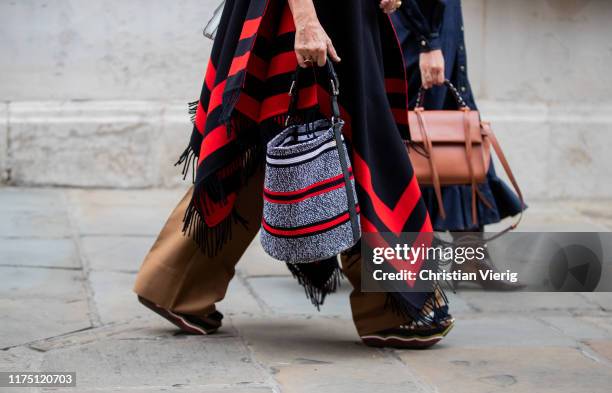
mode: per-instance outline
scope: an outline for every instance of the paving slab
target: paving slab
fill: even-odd
[[[247,278],[246,282],[273,313],[284,314],[300,314],[334,316],[342,316],[350,318],[350,309],[349,296],[351,289],[351,285],[344,279],[341,286],[336,293],[329,295],[325,302],[318,311],[307,298],[302,287],[297,282],[294,278],[285,276],[283,277],[255,277]]]
[[[426,392],[433,392],[433,390],[427,387],[403,366],[391,367],[374,363],[365,359],[356,359],[342,364],[310,364],[279,367],[275,376],[283,393],[318,393],[323,392],[346,393],[362,393],[383,392],[387,393]]]
[[[595,292],[591,293],[581,293],[580,295],[588,300],[589,302],[598,306],[604,311],[612,311],[612,293],[608,292]]]
[[[127,391],[132,387],[164,387],[180,386],[186,388],[201,386],[224,387],[232,385],[255,384],[266,384],[269,376],[256,364],[251,360],[248,349],[244,346],[239,337],[218,335],[210,336],[166,335],[160,338],[158,329],[153,329],[147,336],[144,329],[136,332],[133,337],[109,336],[102,336],[95,340],[82,345],[75,345],[46,352],[41,365],[41,370],[68,370],[75,371],[80,389],[104,388],[108,389],[122,387]]]
[[[85,236],[81,238],[81,247],[83,254],[92,270],[105,271],[134,272],[138,271],[146,254],[154,242],[156,236]]]
[[[165,393],[169,392],[186,393],[276,393],[272,387],[264,386],[252,386],[234,385],[223,387],[209,386],[185,387],[178,384],[174,386],[146,387],[130,388],[128,393]],[[116,387],[118,388],[100,389],[99,388],[91,389],[79,390],[79,393],[111,393],[118,392],[122,393],[126,392],[125,387]],[[71,389],[43,389],[42,392],[67,393],[75,393],[74,388]]]
[[[606,340],[586,340],[585,343],[591,349],[599,356],[600,356],[607,360],[611,364],[609,364],[612,368],[612,340],[608,339]]]
[[[0,351],[0,371],[6,372],[15,371],[38,371],[42,360],[42,353],[33,349],[23,346],[19,347],[15,347],[7,350]]]
[[[288,365],[313,364],[326,364],[341,363],[348,359],[367,357],[388,364],[394,363],[381,352],[362,345],[357,334],[351,319],[316,316],[279,316],[272,318],[265,316],[256,317],[242,316],[233,316],[232,321],[237,331],[251,348],[257,360],[269,367]]]
[[[0,238],[0,265],[21,266],[55,267],[70,268],[80,268],[81,264],[73,239],[52,239],[30,238]]]
[[[411,370],[387,352],[364,346],[360,342],[351,319],[301,316],[301,317],[253,318],[237,316],[232,318],[237,330],[251,349],[256,360],[272,371],[283,392],[363,392],[382,391],[387,392],[428,391]]]
[[[165,190],[71,190],[68,194],[73,216],[75,217],[76,226],[82,235],[145,235],[156,236],[169,215],[172,209],[181,198],[185,190],[175,189]]]
[[[91,271],[89,277],[93,293],[95,305],[101,322],[105,324],[113,322],[128,321],[137,317],[144,316],[153,313],[144,307],[138,302],[135,294],[132,290],[136,275],[131,273],[127,273],[103,271]]]
[[[231,281],[224,299],[217,303],[219,310],[225,314],[233,315],[234,314],[261,315],[267,311],[265,304],[257,297],[253,295],[252,289],[247,286],[242,278],[238,277],[234,277]]]
[[[598,306],[592,303],[577,293],[556,293],[522,292],[487,292],[475,290],[459,290],[459,294],[470,306],[479,311],[489,313],[520,313],[537,312],[545,310],[575,310],[583,312],[589,310],[599,310]]]
[[[437,392],[444,393],[505,392],[523,393],[528,392],[548,393],[581,392],[597,393],[609,392],[612,369],[585,356],[576,348],[545,347],[509,347],[501,346],[482,348],[464,348],[453,346],[435,348],[427,351],[397,351],[398,356],[416,371],[418,375],[435,387]]]
[[[290,276],[291,274],[284,263],[274,259],[265,253],[260,243],[259,232],[258,234],[248,247],[236,268],[241,272],[243,276],[249,277],[264,276]]]
[[[0,298],[5,299],[23,300],[26,299],[44,299],[55,298],[65,300],[76,300],[85,298],[82,282],[83,278],[81,272],[77,270],[61,269],[36,268],[32,267],[0,267],[0,277],[2,277],[0,284]]]
[[[606,315],[592,316],[594,315],[582,316],[577,316],[576,319],[578,321],[583,321],[587,323],[591,324],[606,331],[608,334],[612,334],[612,316],[605,314]]]
[[[533,317],[513,315],[498,316],[484,315],[476,317],[457,319],[455,326],[448,336],[439,346],[446,348],[450,347],[461,348],[498,346],[517,347],[542,346],[576,346],[576,341],[545,323]]]
[[[69,237],[71,233],[67,214],[63,211],[39,209],[35,210],[27,210],[10,210],[0,211],[2,218],[0,221],[0,237],[32,237],[55,238],[65,238]]]
[[[570,337],[578,341],[596,339],[608,339],[612,340],[612,333],[603,328],[579,319],[575,316],[561,315],[542,315],[537,317],[539,320],[543,321],[554,329],[566,336]]]
[[[77,347],[104,340],[116,339],[117,340],[133,340],[144,337],[151,339],[162,339],[170,337],[177,334],[177,330],[173,325],[152,313],[143,317],[137,317],[133,320],[90,328],[85,330],[34,342],[27,346],[31,348],[43,353],[59,349],[65,349],[73,347]]]
[[[81,300],[45,299],[7,299],[1,298],[0,305],[0,349],[24,344],[29,342],[85,329],[91,326],[87,301]]]
[[[89,311],[86,296],[82,283],[81,271],[59,269],[0,267],[0,276],[2,280],[0,287],[0,318],[3,322],[0,326],[0,348],[3,348],[58,335],[90,327]]]

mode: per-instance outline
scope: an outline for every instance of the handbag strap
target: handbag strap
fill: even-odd
[[[342,124],[340,120],[340,111],[338,102],[339,90],[339,81],[332,62],[328,60],[325,66],[330,89],[331,119],[331,123],[338,153],[347,197],[348,209],[352,232],[355,243],[360,238],[360,232],[356,204],[355,191],[352,183],[350,177],[348,154],[345,144],[343,140],[341,130]],[[289,93],[290,99],[288,112],[285,124],[288,125],[291,118],[295,117],[297,110],[299,95],[299,79],[302,68],[298,66],[292,77]]]
[[[423,107],[417,107],[414,112],[417,118],[419,128],[423,141],[424,149],[426,150],[431,171],[434,190],[437,201],[440,214],[443,219],[446,219],[446,214],[441,193],[441,186],[432,142],[431,141],[427,132],[427,128],[423,113]]]
[[[457,89],[450,80],[446,79],[443,83],[448,87],[456,101],[460,109],[461,108],[469,108],[469,107]],[[422,86],[421,86],[418,93],[415,108],[423,107],[424,101],[424,97],[427,90]]]
[[[332,118],[332,124],[340,118],[340,113],[338,101],[339,89],[339,81],[331,60],[325,63],[326,76],[330,89],[330,95]],[[295,118],[298,110],[300,79],[301,81],[300,75],[306,70],[299,66],[298,66],[292,76],[290,88],[288,94],[290,97],[287,115],[285,122],[285,126],[289,125],[291,119]],[[312,66],[314,76],[316,76],[314,69]]]
[[[488,138],[506,174],[519,198],[521,205],[521,211],[517,220],[509,226],[495,235],[488,238],[485,240],[489,241],[493,240],[503,235],[509,231],[517,228],[523,217],[523,211],[525,207],[524,198],[520,188],[503,151],[494,133],[490,127],[490,123],[486,122],[482,122],[482,131]]]

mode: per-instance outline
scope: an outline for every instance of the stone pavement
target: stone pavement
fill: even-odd
[[[609,392],[612,381],[612,294],[496,294],[463,290],[450,298],[457,325],[444,343],[428,351],[398,351],[367,348],[359,342],[350,318],[347,284],[317,313],[281,264],[268,259],[254,241],[239,266],[238,274],[220,308],[226,314],[224,328],[216,335],[206,337],[179,335],[173,326],[139,306],[131,289],[138,266],[169,212],[181,195],[182,190],[100,190],[0,188],[0,371],[77,371],[78,387],[56,392],[240,392],[456,392]],[[608,201],[568,202],[531,202],[523,229],[546,229],[562,223],[581,230],[605,231],[612,229],[612,203]],[[8,392],[37,391],[33,389],[0,389]]]

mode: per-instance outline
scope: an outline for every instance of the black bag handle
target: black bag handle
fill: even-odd
[[[462,97],[457,89],[450,80],[446,79],[444,83],[450,90],[455,99],[457,104],[458,104],[459,108],[469,108],[469,107]],[[421,86],[418,93],[416,102],[415,107],[418,108],[423,108],[424,98],[425,94],[427,90],[422,86]]]
[[[340,119],[340,113],[338,101],[339,91],[339,80],[332,63],[329,59],[324,66],[326,70],[327,75],[326,77],[328,81],[330,89],[330,96],[332,116],[332,123],[338,122],[336,121]],[[297,111],[299,96],[299,88],[300,74],[305,70],[301,67],[297,66],[296,70],[292,76],[290,88],[288,94],[290,97],[288,112],[285,123],[286,126],[289,125],[291,119],[295,117]]]

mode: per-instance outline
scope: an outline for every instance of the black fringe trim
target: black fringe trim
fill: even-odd
[[[199,104],[199,100],[188,103],[188,112],[190,116],[190,121],[194,124],[194,128],[190,142],[177,161],[174,165],[176,166],[183,165],[181,172],[184,181],[187,177],[189,172],[191,171],[192,177],[192,183],[195,183],[196,169],[199,153],[199,146],[196,147],[199,141],[194,141],[194,137],[202,138],[198,135],[194,134],[198,132],[195,128],[195,119],[197,108]]]
[[[176,166],[183,165],[181,172],[182,176],[184,181],[190,171],[192,175],[192,183],[195,183],[195,179],[196,167],[198,158],[190,143],[180,156],[178,160],[174,165]]]
[[[190,203],[185,213],[183,223],[183,233],[193,239],[198,245],[202,251],[210,257],[214,257],[231,238],[233,225],[238,224],[247,225],[246,220],[239,215],[234,208],[231,214],[218,224],[213,227],[209,227],[205,222],[199,211],[195,207],[193,203]]]
[[[250,177],[256,172],[262,162],[262,140],[256,124],[238,112],[234,113],[227,125],[228,133],[235,132],[238,137],[234,142],[236,158],[231,162],[220,169],[199,179],[197,166],[201,139],[201,134],[194,128],[191,141],[179,158],[175,165],[183,165],[182,170],[183,180],[191,170],[194,186],[193,195],[185,213],[183,223],[183,233],[193,239],[204,253],[211,257],[215,256],[232,237],[232,226],[236,224],[247,226],[247,221],[239,215],[234,207],[231,214],[215,226],[211,227],[206,224],[205,217],[211,213],[206,203],[207,198],[218,203],[227,203],[227,197],[230,192],[236,191],[247,182]],[[189,102],[189,112],[193,122],[199,101]]]
[[[188,103],[188,114],[189,112],[191,122],[195,124],[195,120],[198,104],[199,106],[199,100],[195,101],[193,101]]]
[[[422,308],[418,309],[405,299],[404,293],[396,292],[388,292],[385,303],[385,309],[390,308],[395,314],[405,318],[412,322],[427,324],[436,324],[448,317],[448,298],[440,285],[436,283],[433,288],[433,292]]]
[[[287,263],[286,265],[293,276],[304,289],[307,297],[316,308],[320,312],[320,306],[323,305],[327,295],[336,292],[341,285],[342,273],[341,268],[335,257],[333,258],[316,262],[295,264]]]

